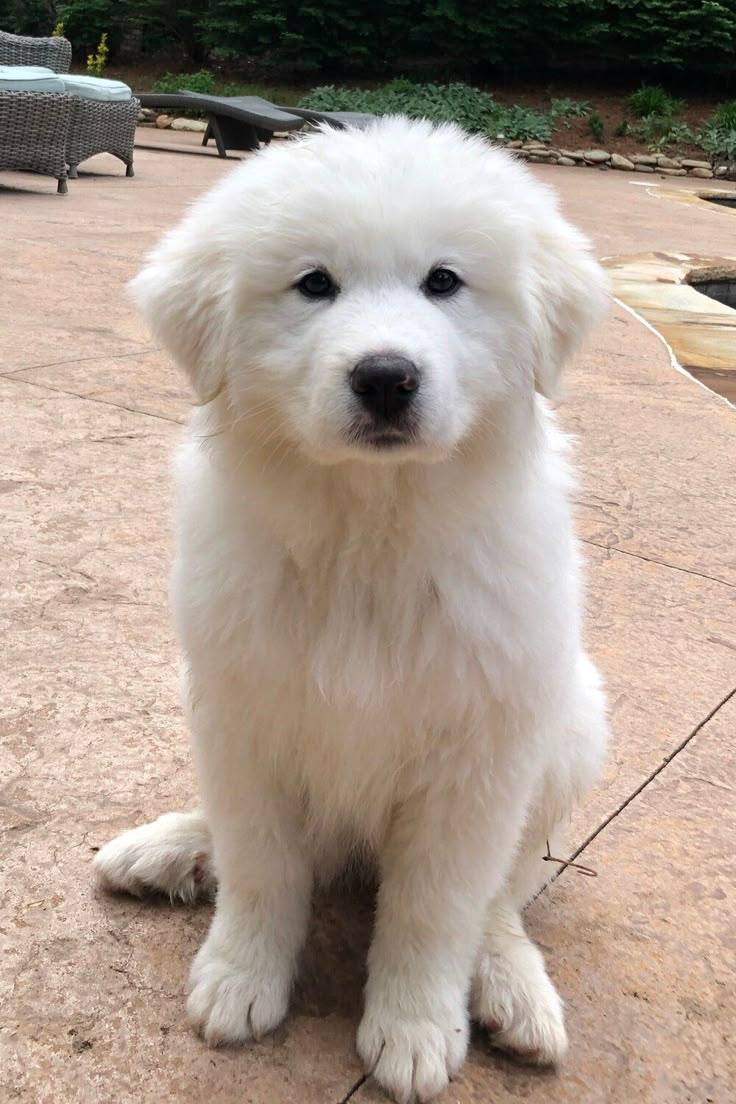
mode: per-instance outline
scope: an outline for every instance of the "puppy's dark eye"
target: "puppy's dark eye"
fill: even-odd
[[[329,298],[336,294],[338,289],[328,274],[321,270],[315,270],[308,273],[298,282],[297,287],[300,292],[306,297],[315,299],[322,298]]]
[[[458,275],[451,270],[443,267],[440,267],[433,270],[427,277],[424,284],[424,290],[427,295],[434,297],[446,297],[450,296],[456,292],[462,283]]]

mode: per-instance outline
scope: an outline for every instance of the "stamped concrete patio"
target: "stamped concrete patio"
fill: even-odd
[[[195,150],[196,136],[143,132],[140,141],[192,151],[139,150],[134,180],[127,180],[102,156],[59,198],[42,178],[0,176],[2,471],[2,659],[0,989],[0,1099],[55,1104],[161,1101],[254,1104],[368,1104],[379,1096],[363,1078],[353,1050],[370,922],[371,901],[334,898],[319,902],[291,1015],[277,1036],[250,1050],[207,1051],[187,1026],[182,998],[189,961],[207,926],[210,910],[95,895],[89,873],[94,849],[120,830],[191,801],[195,783],[177,701],[176,653],[164,595],[169,555],[169,465],[189,401],[186,387],[125,300],[123,289],[149,245],[230,165]],[[736,1098],[736,999],[734,986],[736,649],[736,411],[673,367],[664,344],[632,315],[614,303],[609,316],[570,375],[561,419],[580,439],[579,527],[588,568],[588,642],[608,678],[614,741],[605,777],[572,826],[571,845],[599,875],[589,879],[569,870],[529,909],[528,923],[567,1002],[572,1053],[559,1074],[529,1070],[494,1053],[479,1034],[461,1078],[445,1094],[442,1104],[604,1104],[726,1104]],[[533,170],[559,190],[567,213],[592,235],[600,255],[667,252],[736,255],[736,220],[716,207],[664,202],[639,175],[538,166]]]

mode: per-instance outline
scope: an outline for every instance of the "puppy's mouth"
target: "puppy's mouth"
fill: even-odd
[[[374,451],[394,451],[417,444],[418,440],[415,426],[409,424],[393,425],[376,423],[368,425],[363,423],[352,426],[349,436],[351,444]]]

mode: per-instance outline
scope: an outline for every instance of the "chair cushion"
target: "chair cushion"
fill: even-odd
[[[120,81],[74,74],[63,74],[61,78],[66,92],[78,95],[88,99],[110,102],[125,101],[131,98],[131,88]]]
[[[65,89],[61,78],[50,69],[39,66],[22,66],[0,65],[0,91],[29,91],[51,93],[63,93]]]

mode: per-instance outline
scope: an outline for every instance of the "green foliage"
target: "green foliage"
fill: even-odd
[[[731,129],[712,127],[704,127],[699,136],[699,144],[707,153],[714,169],[724,165],[728,168],[730,176],[736,168],[736,129]]]
[[[642,119],[652,116],[661,117],[670,117],[679,113],[684,105],[683,101],[671,96],[661,85],[648,85],[644,84],[627,98],[626,107],[633,114]]]
[[[713,117],[704,124],[697,138],[698,143],[708,155],[714,170],[725,165],[728,177],[732,178],[736,173],[736,101],[729,101],[718,106]]]
[[[98,44],[96,52],[87,56],[87,74],[96,77],[102,77],[106,68],[107,56],[109,51],[107,43],[108,33],[103,33]]]
[[[151,90],[166,93],[175,93],[181,90],[196,92],[205,95],[238,96],[250,95],[259,96],[274,103],[288,105],[297,103],[304,93],[289,86],[266,85],[235,81],[223,81],[210,70],[202,69],[194,72],[166,73],[153,82]],[[200,114],[194,111],[181,112],[191,117]]]
[[[119,15],[128,13],[130,5],[127,0],[65,0],[57,6],[57,19],[63,23],[66,37],[71,41],[73,49],[88,59],[98,47],[103,34],[116,34]]]
[[[55,5],[54,0],[0,0],[0,29],[7,32],[23,35],[40,36],[48,35],[55,20]]]
[[[249,56],[291,62],[306,70],[315,70],[336,65],[357,64],[375,70],[397,58],[402,50],[408,49],[414,21],[421,18],[423,0],[309,0],[305,3],[297,0],[208,0],[198,22],[204,45],[212,56],[228,59]]]
[[[714,121],[717,127],[726,130],[736,130],[736,100],[731,100],[718,105],[715,112]]]
[[[429,83],[421,84],[399,79],[374,90],[351,88],[337,88],[331,85],[318,87],[301,100],[300,106],[323,111],[339,110],[365,112],[377,115],[403,114],[413,118],[426,118],[436,122],[455,122],[471,133],[480,133],[499,140],[528,140],[549,141],[552,133],[552,119],[550,114],[517,106],[507,108],[497,103],[490,94],[461,82],[456,82],[445,85]]]
[[[696,138],[686,122],[675,120],[670,117],[646,116],[634,130],[634,135],[654,152],[659,152],[679,146],[693,143]]]
[[[431,84],[417,84],[404,80],[396,80],[376,89],[338,88],[329,85],[316,88],[301,101],[301,106],[318,110],[341,110],[365,112],[377,115],[404,114],[414,118],[427,118],[437,122],[454,121],[472,132],[487,132],[492,125],[499,108],[490,94],[459,82],[447,85]]]
[[[201,66],[208,58],[286,63],[307,71],[361,68],[365,72],[387,71],[400,60],[434,61],[445,72],[481,74],[493,69],[516,74],[538,70],[558,58],[596,59],[612,71],[638,67],[652,75],[677,72],[732,73],[736,59],[736,0],[555,0],[508,0],[504,3],[479,4],[476,0],[319,0],[107,0],[0,0],[0,25],[16,33],[47,34],[60,19],[78,55],[93,51],[102,33],[108,31],[111,57],[124,46],[128,53],[180,49],[182,58]],[[637,115],[674,113],[651,103],[638,110]],[[559,119],[575,117],[561,112]]]
[[[65,37],[65,32],[64,23],[61,21],[57,21],[51,33],[51,37]]]
[[[614,130],[614,135],[617,137],[625,137],[630,136],[633,132],[632,125],[627,120],[623,120]]]
[[[591,113],[592,109],[591,105],[587,102],[576,101],[570,98],[552,98],[550,105],[550,115],[557,126],[561,124],[569,130],[572,125],[569,119],[576,118],[583,118],[587,116]]]
[[[604,138],[604,131],[605,129],[603,120],[598,113],[591,113],[588,118],[588,124],[593,136],[598,143],[602,143]]]
[[[168,72],[154,82],[152,86],[154,91],[170,94],[183,89],[205,95],[221,94],[217,91],[217,81],[215,75],[209,70],[203,69],[196,72],[186,73],[176,73]]]
[[[684,101],[673,96],[660,85],[648,85],[644,84],[627,98],[626,107],[631,113],[639,117],[639,122],[635,124],[625,123],[626,132],[655,152],[693,143],[695,137],[687,124],[677,117],[684,107]]]
[[[568,98],[552,98],[550,105],[550,113],[553,117],[558,118],[586,117],[591,114],[592,109],[591,104],[587,102],[581,102]]]
[[[126,41],[135,43],[135,53],[153,52],[165,48],[169,50],[178,43],[184,55],[195,59],[201,52],[200,35],[196,25],[207,5],[191,0],[191,5],[178,3],[174,0],[58,0],[55,16],[64,22],[66,33],[76,53],[86,55],[94,50],[102,34],[108,32],[111,58],[115,56]]]
[[[553,119],[547,114],[515,105],[507,109],[497,104],[497,114],[495,120],[490,129],[486,131],[490,136],[505,141],[513,141],[517,140],[549,142],[551,138],[553,127]]]

